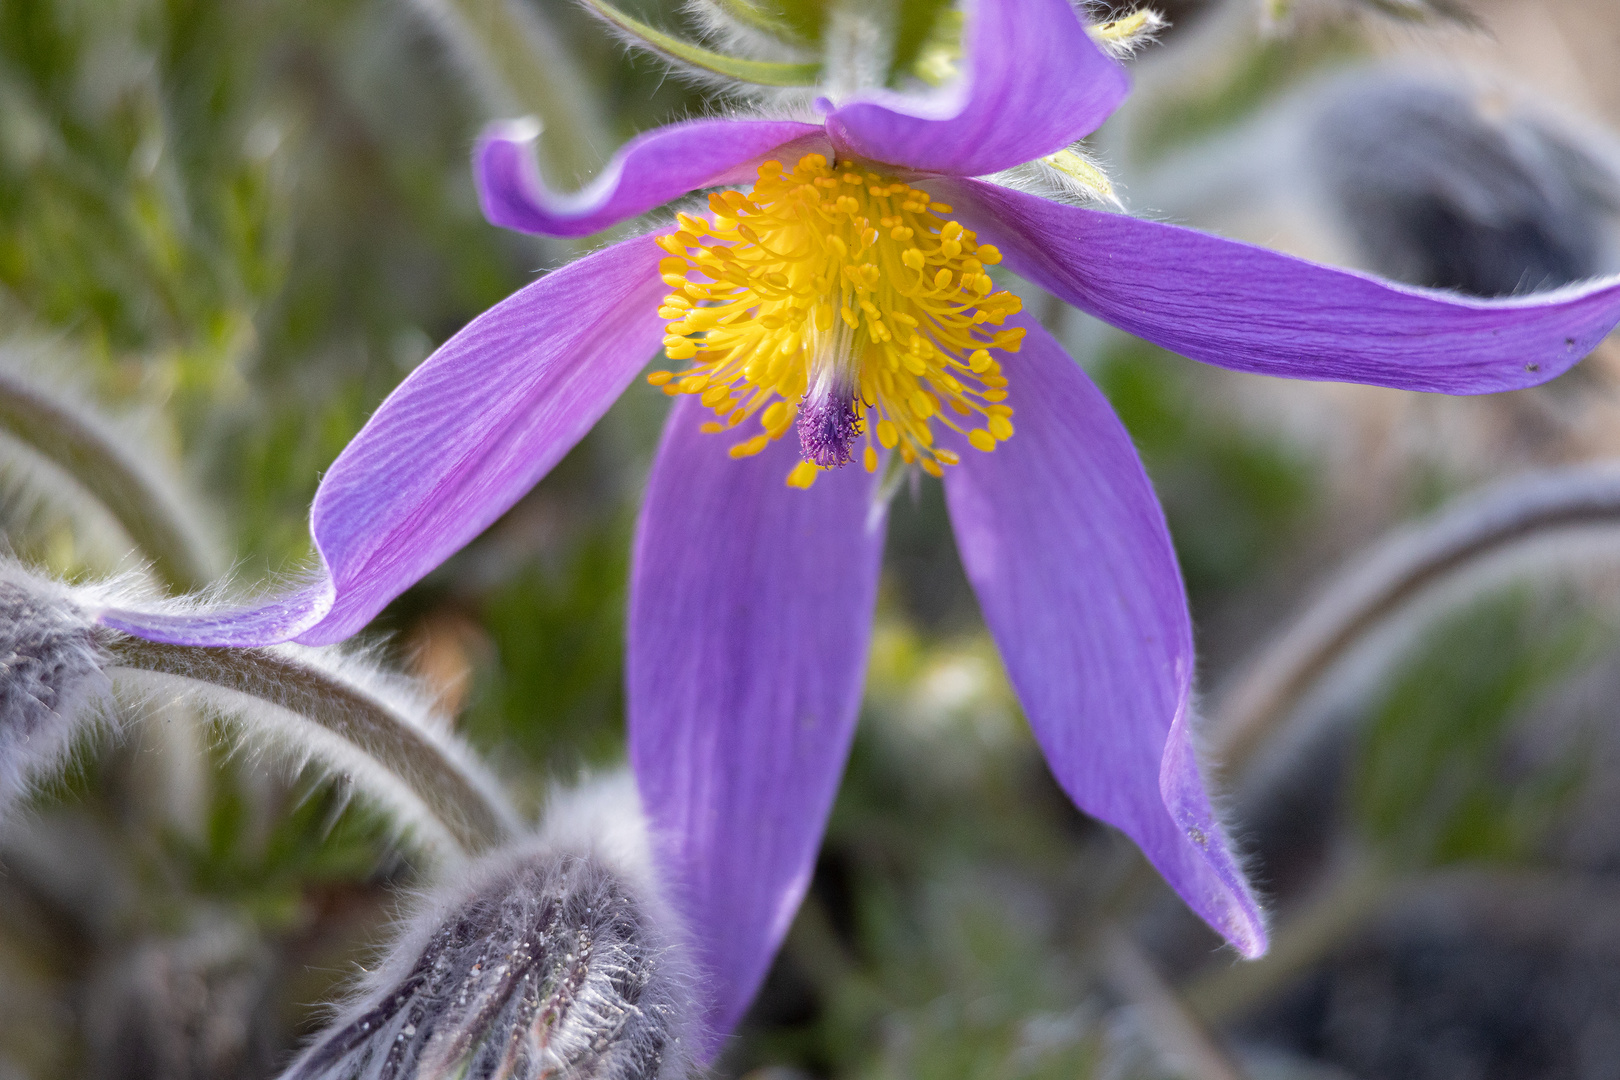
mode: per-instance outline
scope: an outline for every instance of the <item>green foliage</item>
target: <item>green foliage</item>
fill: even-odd
[[[1273,560],[1283,555],[1315,507],[1312,464],[1286,442],[1256,434],[1206,405],[1198,388],[1199,373],[1187,361],[1132,338],[1116,344],[1105,354],[1095,375],[1143,455],[1169,520],[1184,574],[1195,605],[1250,582]]]
[[[1594,656],[1611,635],[1565,593],[1550,602],[1526,591],[1512,591],[1473,603],[1429,632],[1395,672],[1367,722],[1356,779],[1355,806],[1364,829],[1395,863],[1409,868],[1467,860],[1523,859],[1577,786],[1583,772],[1574,751],[1517,762],[1510,753],[1510,736],[1528,708]]]
[[[389,390],[469,319],[576,250],[514,237],[485,225],[474,202],[466,154],[490,107],[417,8],[400,0],[0,0],[0,317],[60,342],[105,399],[149,404],[208,489],[247,578],[289,569],[308,556],[307,508],[320,476]],[[936,483],[897,497],[865,714],[809,901],[731,1066],[796,1065],[830,1077],[1039,1078],[1120,1075],[1105,1037],[1112,1000],[1093,974],[1089,924],[1139,860],[1128,845],[1076,811],[1050,779],[972,605]],[[38,1078],[83,1076],[83,990],[96,961],[138,943],[180,937],[221,912],[273,956],[281,1051],[392,908],[384,886],[410,878],[386,821],[333,780],[288,780],[259,761],[196,749],[197,816],[181,820],[159,807],[167,781],[146,771],[158,755],[134,739],[97,745],[35,800],[34,843],[53,857],[31,865],[0,837],[0,1075],[16,1061]],[[631,523],[665,398],[638,386],[531,499],[388,611],[381,623],[404,661],[424,624],[453,617],[469,627],[462,731],[526,793],[622,756],[624,615]],[[1580,776],[1564,757],[1520,770],[1503,749],[1524,712],[1587,657],[1598,632],[1517,597],[1470,611],[1425,640],[1373,710],[1355,799],[1367,833],[1410,863],[1522,857]],[[1244,595],[1310,526],[1319,506],[1316,462],[1209,406],[1194,364],[1132,342],[1087,359],[1141,449],[1165,504],[1191,592],[1201,610]],[[1184,88],[1144,120],[1154,154],[1227,128],[1355,44],[1331,34],[1245,47],[1215,84]],[[657,63],[627,57],[575,4],[534,0],[619,139],[706,105]],[[895,0],[893,83],[952,52],[955,22],[947,0]],[[827,0],[731,0],[778,17],[803,43],[821,39]],[[13,540],[71,573],[90,564],[72,536],[57,527]],[[657,26],[677,25],[671,5],[625,3]],[[96,883],[85,904],[57,878]],[[584,164],[543,162],[571,180]]]
[[[1143,119],[1142,130],[1136,138],[1136,152],[1149,161],[1198,140],[1208,138],[1243,121],[1305,79],[1318,74],[1327,66],[1343,63],[1364,53],[1366,46],[1358,35],[1341,24],[1328,23],[1310,32],[1284,37],[1251,36],[1242,46],[1222,54],[1220,65],[1200,78],[1186,80],[1164,99],[1155,102]]]
[[[865,712],[811,892],[756,1010],[756,1023],[726,1065],[743,1071],[751,1064],[793,1063],[820,1075],[856,1077],[1085,1077],[1096,1075],[1102,1058],[1101,1006],[1083,964],[1086,926],[1071,918],[1098,884],[1086,876],[1122,852],[1107,834],[1082,820],[1051,782],[1011,694],[992,644],[985,636],[935,638],[920,635],[886,607],[875,637]]]
[[[397,863],[393,829],[385,812],[353,799],[345,783],[311,775],[290,787],[278,784],[268,788],[248,771],[216,761],[218,782],[211,799],[203,834],[197,841],[171,832],[167,854],[184,872],[186,894],[236,906],[260,926],[271,931],[292,927],[307,916],[303,905],[307,892],[335,883],[362,882]],[[255,825],[268,819],[267,830]]]
[[[584,534],[555,568],[531,563],[483,598],[478,619],[493,643],[492,662],[484,666],[462,729],[478,744],[518,751],[530,768],[548,776],[567,777],[580,765],[603,765],[622,755],[623,721],[622,662],[629,531],[623,522]]]

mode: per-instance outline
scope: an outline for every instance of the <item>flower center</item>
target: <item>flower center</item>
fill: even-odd
[[[935,421],[965,436],[972,447],[987,452],[1014,434],[1004,377],[993,353],[1019,351],[1022,328],[992,330],[1021,308],[1017,296],[996,290],[984,267],[999,262],[1000,253],[947,216],[952,208],[904,183],[811,153],[787,173],[778,161],[762,163],[752,193],[729,191],[710,196],[712,222],[678,214],[679,230],[657,240],[670,255],[660,265],[671,291],[658,312],[668,323],[665,355],[691,365],[681,372],[655,371],[648,380],[670,394],[697,394],[717,415],[704,431],[733,430],[757,415],[760,430],[730,448],[732,457],[747,457],[796,428],[803,459],[787,477],[790,485],[808,488],[822,469],[847,465],[864,437],[863,465],[875,472],[879,458],[874,441],[938,477],[959,455],[933,443]]]

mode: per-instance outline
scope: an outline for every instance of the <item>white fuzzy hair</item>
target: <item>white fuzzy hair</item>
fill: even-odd
[[[11,559],[0,560],[0,814],[6,811],[35,784],[62,769],[77,736],[106,712],[110,684],[104,672],[105,655],[97,640],[93,624],[65,586],[31,572]]]
[[[632,782],[622,773],[555,797],[540,832],[476,861],[416,898],[381,963],[361,978],[350,1001],[336,1010],[329,1028],[289,1067],[282,1080],[391,1080],[404,1077],[567,1078],[611,1080],[669,1080],[691,1072],[692,984],[684,965],[682,939],[648,872],[646,832]]]
[[[178,698],[202,707],[222,721],[242,748],[267,755],[296,771],[311,770],[339,779],[383,810],[403,840],[436,859],[458,861],[470,845],[468,838],[494,829],[497,834],[515,832],[519,824],[496,780],[436,713],[416,683],[380,668],[364,651],[282,645],[250,650],[231,650],[231,658],[253,664],[254,683],[245,688],[221,683],[215,650],[171,651],[178,664],[160,672],[124,665],[112,667],[117,686],[155,703]],[[489,812],[476,815],[457,802],[427,797],[449,773]],[[381,731],[367,720],[372,717],[387,717]]]

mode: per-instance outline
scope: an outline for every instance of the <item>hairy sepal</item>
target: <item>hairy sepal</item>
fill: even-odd
[[[526,1080],[560,1076],[609,1080],[664,1080],[690,1073],[690,989],[680,934],[651,880],[645,834],[633,785],[624,774],[555,799],[540,833],[483,858],[417,900],[382,963],[360,981],[350,1002],[338,1010],[328,1028],[285,1073],[282,1080],[380,1080],[472,1076]]]

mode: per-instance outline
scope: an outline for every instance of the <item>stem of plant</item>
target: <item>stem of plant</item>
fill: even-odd
[[[464,853],[474,854],[498,845],[516,832],[519,822],[491,783],[441,739],[360,687],[277,650],[187,647],[156,643],[122,635],[110,635],[105,646],[112,659],[109,672],[123,668],[187,681],[265,703],[339,738],[381,766],[414,794]]]
[[[143,554],[150,558],[152,568],[165,585],[179,593],[202,588],[212,580],[211,560],[174,502],[131,462],[129,453],[114,444],[105,432],[48,393],[12,373],[0,369],[0,427],[68,474],[112,514]]]
[[[1218,699],[1220,703],[1207,734],[1213,758],[1232,771],[1241,771],[1274,729],[1283,723],[1327,671],[1377,626],[1431,586],[1512,547],[1562,531],[1593,526],[1620,527],[1620,469],[1605,464],[1530,474],[1396,533],[1330,583],[1319,598],[1277,636]]]

